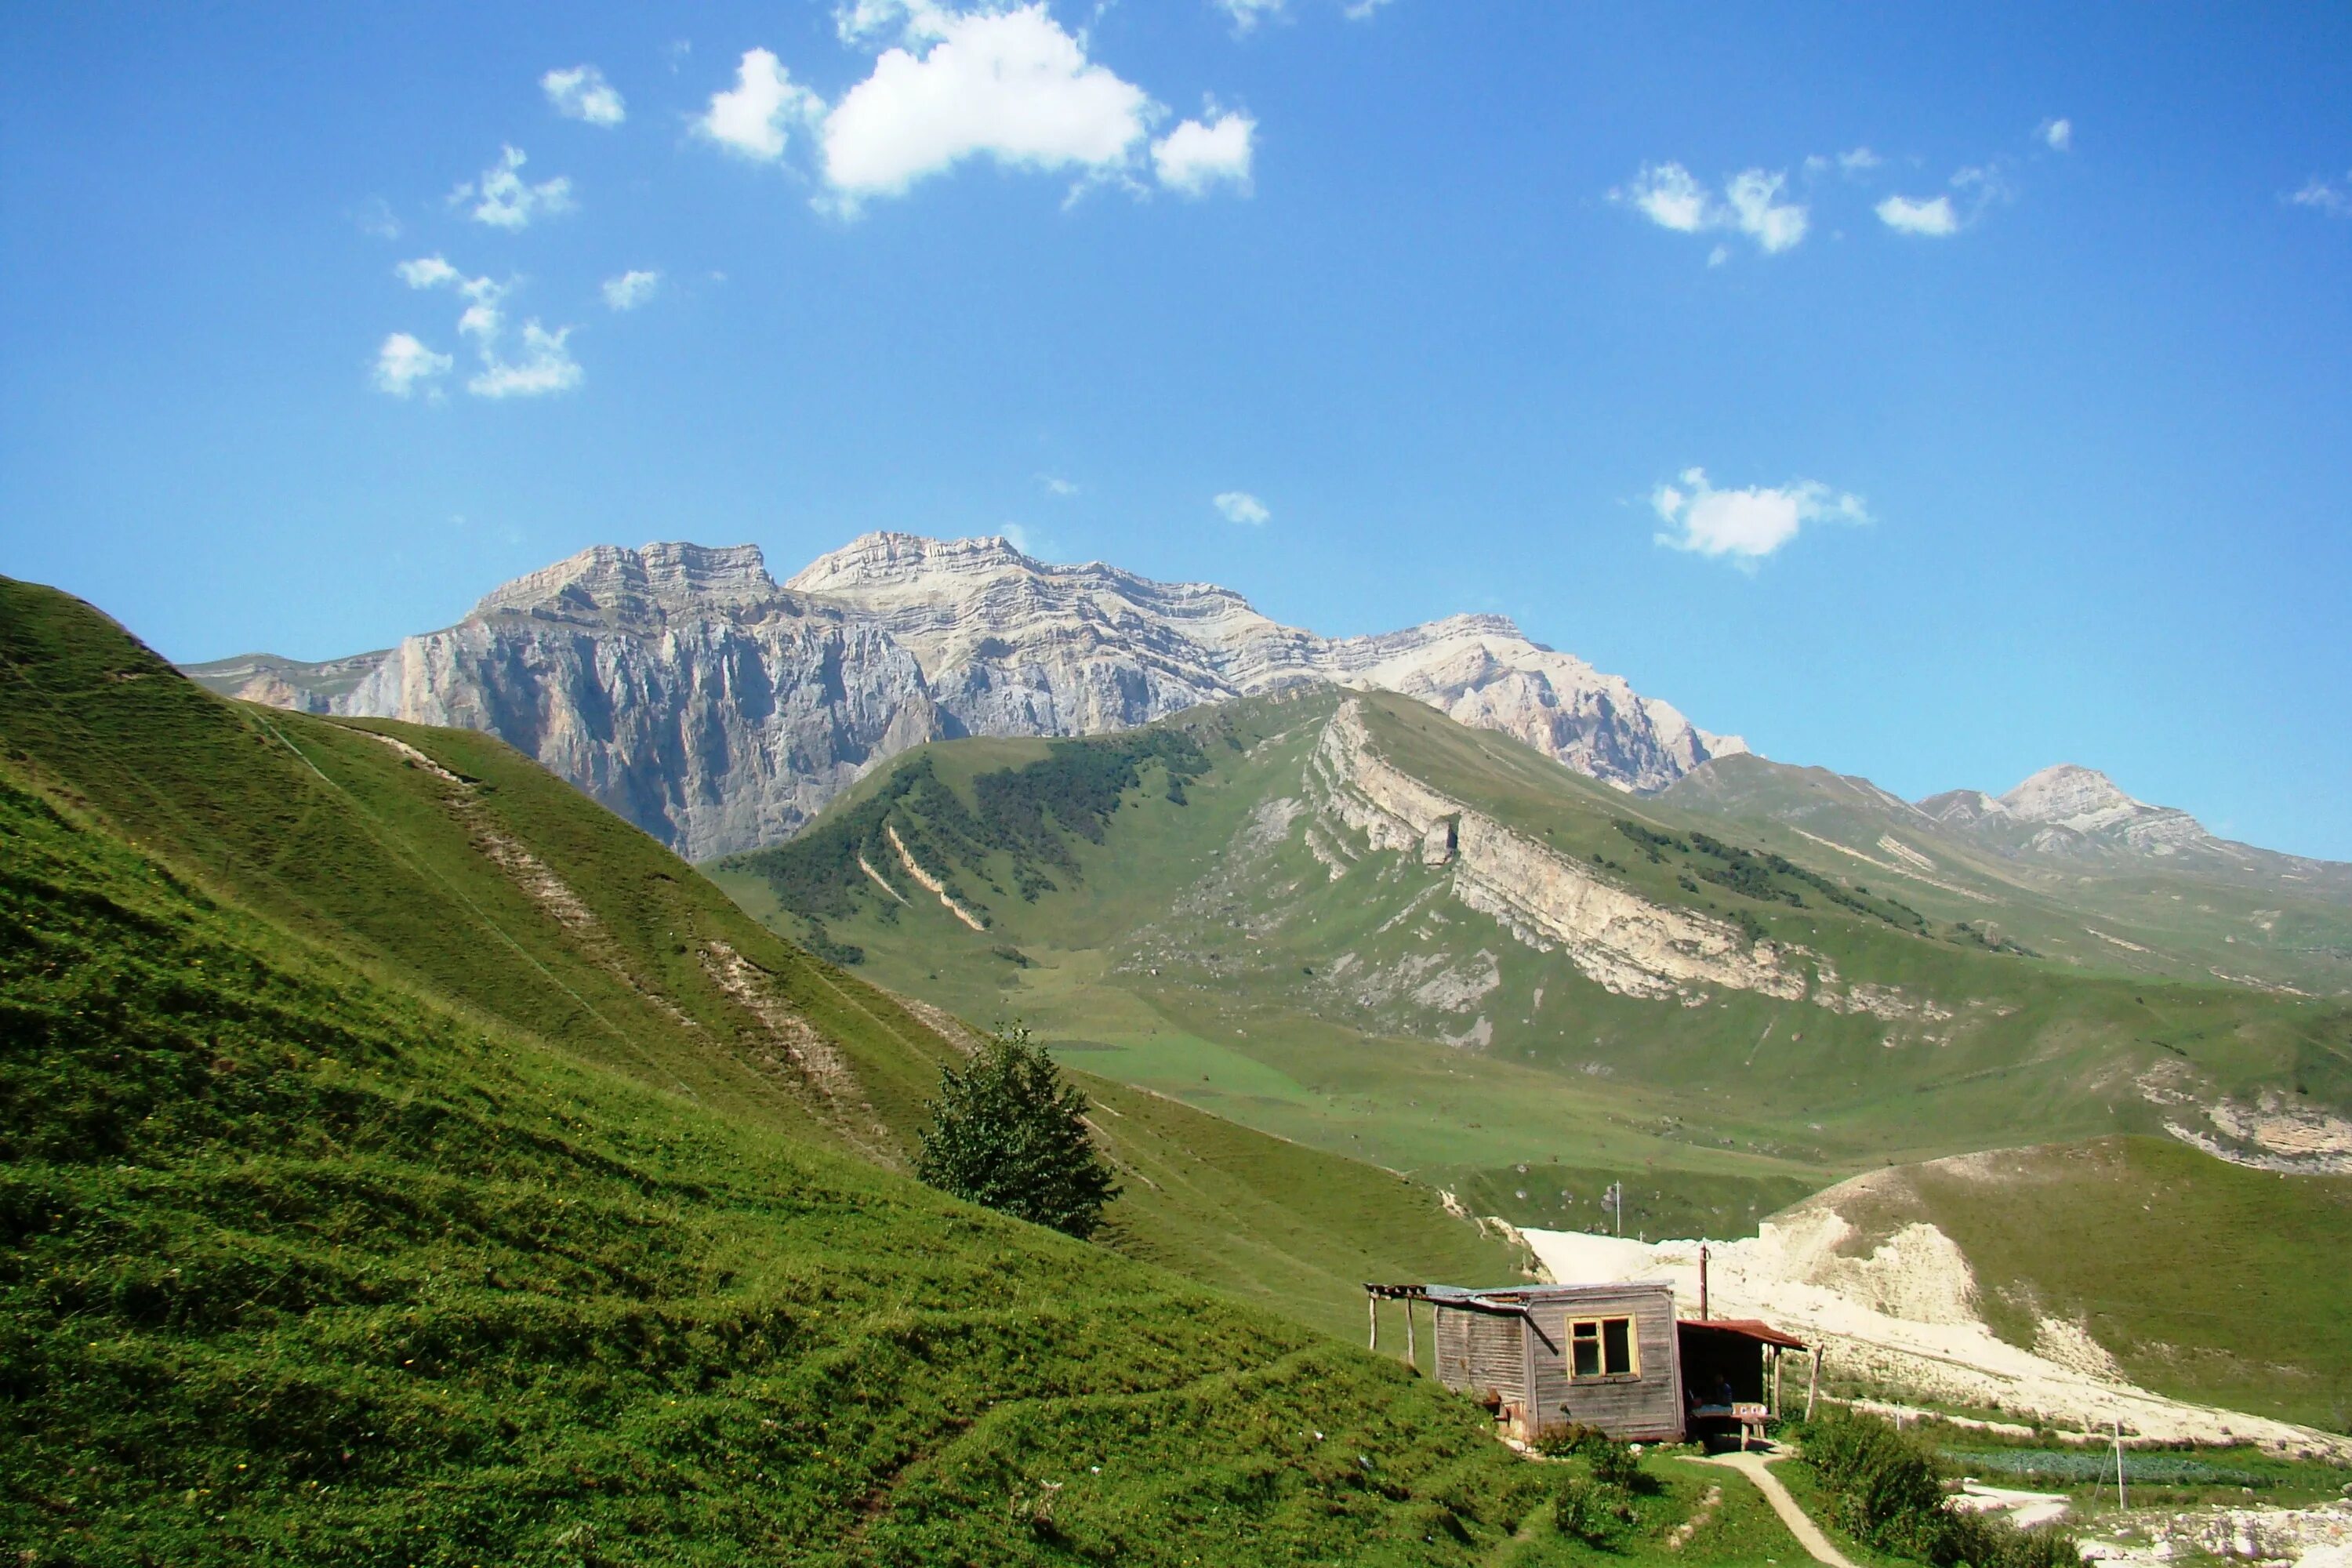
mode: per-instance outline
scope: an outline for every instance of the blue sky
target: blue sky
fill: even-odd
[[[250,7],[11,6],[0,25],[0,569],[90,596],[174,658],[350,652],[453,621],[491,584],[595,542],[759,542],[780,575],[866,529],[1019,533],[1037,553],[1231,584],[1281,619],[1341,634],[1487,608],[1780,758],[1863,773],[1910,795],[2077,760],[2254,842],[2352,859],[2352,12],[2341,7],[1751,7],[1167,0],[978,9],[865,0],[863,5]]]

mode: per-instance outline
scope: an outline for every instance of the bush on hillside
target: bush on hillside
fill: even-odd
[[[1560,1534],[1600,1546],[1613,1539],[1632,1518],[1622,1493],[1582,1477],[1570,1476],[1562,1481],[1554,1496],[1554,1525]]]
[[[2081,1557],[2074,1541],[2054,1531],[2020,1531],[2004,1522],[1949,1510],[1933,1458],[1924,1447],[1884,1421],[1868,1415],[1832,1413],[1799,1427],[1803,1459],[1815,1469],[1832,1498],[1835,1522],[1868,1545],[1941,1568],[2074,1568]]]
[[[959,1197],[1085,1239],[1098,1226],[1103,1210],[1118,1191],[1110,1168],[1094,1148],[1085,1119],[1086,1096],[1063,1079],[1057,1067],[1024,1026],[1000,1029],[964,1070],[943,1067],[940,1097],[927,1104],[934,1121],[922,1133],[916,1174],[925,1183]]]

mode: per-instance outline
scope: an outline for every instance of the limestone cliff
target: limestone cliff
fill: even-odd
[[[1318,680],[1408,693],[1463,721],[1505,731],[1592,776],[1630,790],[1659,790],[1711,757],[1745,749],[1737,739],[1710,735],[1614,677],[1529,641],[1500,616],[1461,616],[1378,637],[1330,639],[1274,622],[1221,586],[1156,582],[1104,564],[1045,565],[998,538],[949,542],[877,532],[822,558],[780,586],[754,547],[599,546],[493,590],[457,625],[346,664],[356,682],[325,696],[288,660],[250,659],[215,683],[255,700],[490,731],[694,858],[780,841],[877,761],[927,740],[961,734],[1059,736],[1101,732],[1149,722],[1192,706]]]

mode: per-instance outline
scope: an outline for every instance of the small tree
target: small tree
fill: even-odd
[[[928,1185],[1084,1240],[1098,1227],[1103,1209],[1118,1191],[1108,1164],[1095,1150],[1084,1118],[1086,1096],[1063,1079],[1056,1066],[1026,1027],[1001,1027],[963,1071],[943,1067],[939,1098],[927,1103],[933,1123],[923,1132],[916,1173]]]

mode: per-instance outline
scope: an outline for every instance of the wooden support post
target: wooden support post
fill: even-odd
[[[1368,1314],[1370,1326],[1369,1349],[1376,1352],[1378,1348],[1378,1321],[1377,1313],[1378,1297],[1368,1293]]]
[[[1417,1370],[1417,1353],[1415,1337],[1415,1325],[1414,1302],[1408,1296],[1404,1300],[1407,1331],[1406,1344],[1408,1365]]]
[[[1813,1351],[1805,1412],[1805,1419],[1809,1422],[1813,1418],[1823,1354],[1822,1348],[1817,1345]]]
[[[1780,1419],[1782,1413],[1782,1390],[1783,1350],[1776,1345],[1772,1350],[1772,1387],[1770,1410],[1774,1420]]]
[[[2122,1511],[2127,1510],[2125,1458],[2120,1427],[2120,1419],[2116,1417],[2114,1428],[2117,1474],[2118,1500],[2118,1510]]]

